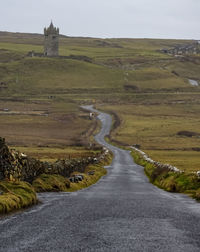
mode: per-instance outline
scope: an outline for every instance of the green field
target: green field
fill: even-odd
[[[112,140],[127,145],[137,144],[154,159],[175,165],[182,170],[191,171],[200,170],[200,157],[199,153],[200,143],[199,115],[200,107],[200,88],[191,86],[188,79],[200,80],[200,55],[188,55],[184,57],[174,57],[161,53],[160,49],[173,47],[174,45],[190,43],[191,41],[178,40],[134,39],[119,39],[75,38],[60,36],[60,56],[86,56],[90,58],[91,63],[76,59],[64,58],[27,57],[27,53],[33,50],[39,53],[43,52],[43,36],[38,34],[0,33],[0,82],[4,83],[0,88],[0,120],[1,128],[0,135],[6,138],[10,146],[17,146],[24,151],[42,159],[49,159],[52,153],[52,159],[59,157],[68,153],[70,149],[76,150],[76,146],[88,146],[92,141],[92,137],[98,126],[96,122],[89,119],[88,113],[80,109],[81,104],[93,104],[99,109],[115,112],[119,118],[120,126],[112,131]],[[179,131],[195,132],[197,134],[191,137],[178,135]],[[38,148],[47,148],[47,152],[43,151]]]

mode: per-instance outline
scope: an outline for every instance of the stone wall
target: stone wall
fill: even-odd
[[[72,54],[68,56],[61,56],[59,55],[55,56],[56,58],[63,59],[70,59],[82,61],[90,63],[94,62],[93,61],[93,59],[87,56],[83,55],[74,55]],[[45,53],[40,53],[33,51],[29,51],[26,56],[29,57],[44,57],[45,55]]]
[[[173,172],[177,173],[181,173],[184,171],[182,171],[176,167],[168,164],[163,164],[159,162],[153,160],[149,157],[148,156],[146,153],[135,147],[131,146],[131,150],[132,149],[140,154],[145,161],[156,166],[157,167],[162,169],[166,169]]]
[[[100,159],[103,159],[107,152],[107,150],[102,150],[102,153],[95,157],[91,157],[78,159],[67,159],[59,160],[54,163],[42,162],[36,159],[29,157],[24,154],[14,150],[10,150],[5,143],[5,139],[0,138],[0,180],[6,179],[11,180],[17,180],[26,181],[31,183],[36,177],[44,173],[51,174],[58,174],[67,177],[69,177],[72,172],[76,171],[80,172],[84,172],[85,168],[90,164],[94,163],[99,162]]]
[[[130,148],[139,153],[140,156],[147,162],[154,165],[156,167],[164,170],[165,169],[171,172],[182,174],[180,173],[184,173],[185,172],[181,170],[176,167],[169,164],[164,164],[160,162],[152,160],[146,153],[137,148],[133,146],[130,146]],[[197,176],[200,177],[200,171],[196,171],[198,172],[193,172],[191,173]]]

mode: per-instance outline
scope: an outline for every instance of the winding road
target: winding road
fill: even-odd
[[[200,205],[185,195],[175,194],[168,193],[150,184],[143,171],[143,168],[134,163],[129,152],[108,144],[104,140],[104,136],[109,133],[111,125],[111,118],[108,114],[100,113],[99,118],[102,123],[102,128],[100,133],[96,137],[97,142],[109,148],[114,154],[114,159],[112,165],[108,167],[108,175],[104,177],[96,184],[86,189],[73,193],[48,193],[40,194],[39,197],[43,204],[38,205],[22,212],[6,217],[0,219],[0,251],[5,252],[9,251],[13,252],[17,251],[21,252],[68,251],[103,251],[124,252],[128,251],[141,252],[200,252]],[[96,111],[90,106],[86,106],[85,108],[92,111]]]

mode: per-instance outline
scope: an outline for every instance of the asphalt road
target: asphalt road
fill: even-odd
[[[104,177],[96,184],[84,190],[74,193],[50,193],[40,194],[39,197],[44,203],[23,212],[4,218],[0,220],[0,251],[4,252],[9,251],[38,251],[111,251],[115,252],[120,251],[133,251],[138,252],[142,251],[155,252],[195,252],[200,251],[200,205],[188,197],[184,195],[173,194],[165,192],[149,183],[143,171],[142,167],[135,164],[128,152],[107,144],[104,140],[104,136],[110,131],[111,119],[109,115],[101,113],[99,117],[103,124],[101,132],[96,137],[97,141],[111,149],[115,155],[112,165],[108,168],[108,175]]]

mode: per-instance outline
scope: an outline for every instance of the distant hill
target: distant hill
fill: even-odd
[[[156,39],[126,38],[105,39],[88,37],[72,37],[60,34],[61,42],[65,41],[69,41],[77,43],[78,42],[82,42],[84,46],[86,40],[90,44],[92,41],[95,42],[96,46],[105,46],[112,42],[119,43],[119,46],[121,46],[120,43],[124,43],[129,44],[135,42],[135,46],[136,45],[141,42],[141,45],[146,45],[148,44],[155,47],[161,48],[163,47],[174,46],[177,44],[183,44],[191,42],[191,40],[177,40],[171,39],[173,40],[167,39],[168,40],[162,39]],[[0,42],[16,43],[20,43],[31,44],[39,45],[43,44],[43,40],[44,36],[43,34],[33,33],[24,33],[14,32],[0,31]]]

